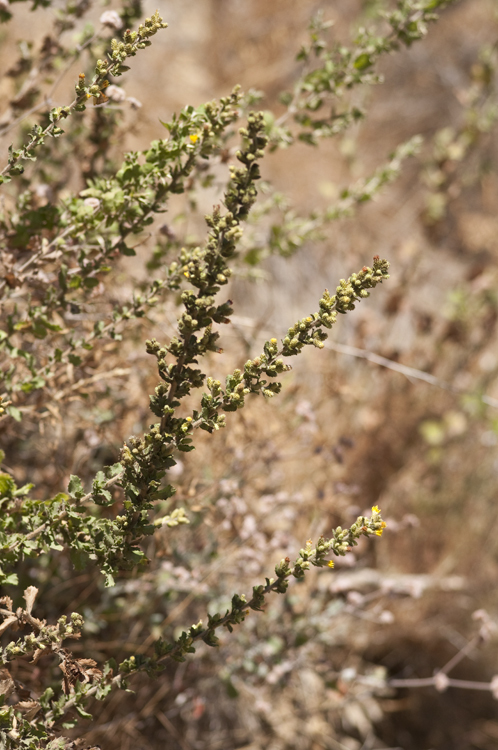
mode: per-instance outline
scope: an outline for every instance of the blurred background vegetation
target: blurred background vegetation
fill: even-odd
[[[389,526],[381,540],[367,541],[331,571],[312,573],[284,597],[274,597],[264,614],[252,616],[216,650],[201,648],[193,660],[169,666],[156,682],[137,677],[133,694],[116,693],[97,710],[97,721],[84,740],[104,748],[364,750],[371,748],[491,750],[498,745],[498,703],[486,691],[377,688],[384,678],[429,677],[475,636],[474,611],[484,608],[497,617],[498,537],[495,530],[498,446],[498,191],[494,57],[498,36],[498,9],[494,0],[463,0],[446,9],[425,40],[380,62],[385,83],[355,91],[356,102],[369,111],[366,120],[316,149],[303,144],[273,153],[262,162],[263,176],[287,196],[296,214],[326,208],[347,186],[372,173],[401,142],[418,133],[425,139],[419,155],[406,163],[401,176],[377,198],[309,240],[291,257],[272,256],[234,278],[230,294],[235,303],[234,324],[222,331],[223,360],[211,361],[221,374],[259,352],[265,337],[284,334],[290,322],[312,310],[323,289],[380,255],[392,263],[391,280],[337,326],[323,353],[305,352],[285,379],[283,396],[270,402],[253,401],[216,436],[199,436],[196,452],[183,457],[170,481],[179,487],[175,502],[189,510],[192,525],[155,535],[149,554],[155,560],[144,576],[126,575],[109,591],[93,571],[75,573],[66,557],[23,572],[28,583],[36,576],[43,616],[54,619],[62,612],[80,611],[86,619],[85,637],[73,650],[99,660],[126,657],[161,631],[174,635],[203,616],[207,603],[214,612],[269,574],[278,558],[295,553],[304,542],[378,504]],[[148,15],[157,7],[169,26],[147,53],[136,58],[123,86],[143,107],[128,111],[108,147],[118,160],[124,149],[143,148],[164,134],[161,124],[180,108],[226,94],[237,83],[263,91],[262,108],[278,108],[277,92],[291,87],[309,19],[320,9],[333,21],[332,36],[345,44],[383,5],[375,0],[245,0],[156,0],[143,6]],[[124,438],[150,423],[146,397],[157,380],[141,340],[171,329],[173,304],[137,323],[134,341],[105,343],[94,351],[77,388],[71,390],[71,373],[59,402],[39,419],[3,422],[1,442],[15,479],[35,482],[41,495],[62,490],[72,472],[87,478],[115,458]],[[53,11],[38,8],[36,17],[20,7],[0,42],[2,70],[20,55],[15,41],[30,34],[36,44]],[[161,231],[189,237],[203,225],[199,217],[220,197],[215,183],[210,194],[180,198],[168,215],[177,219]],[[461,662],[451,676],[486,683],[498,672],[497,644],[490,642]],[[133,257],[122,264],[112,291],[115,300],[127,299],[142,268]],[[61,157],[60,183],[81,190],[71,160],[85,161],[86,153]],[[77,64],[56,90],[59,103],[70,102]],[[8,77],[1,82],[3,103],[13,97]],[[368,361],[371,352],[391,362]]]

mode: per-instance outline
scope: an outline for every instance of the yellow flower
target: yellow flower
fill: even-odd
[[[328,567],[330,568],[334,568],[335,565],[333,561],[331,559],[328,563]]]
[[[372,513],[376,514],[380,514],[381,511],[377,505],[376,505],[372,507]]]
[[[191,134],[189,137],[192,144],[195,144],[197,141],[199,137],[199,135],[197,134]]]
[[[388,525],[384,522],[381,523],[381,528],[375,531],[376,535],[380,536],[378,537],[382,536],[384,529]]]

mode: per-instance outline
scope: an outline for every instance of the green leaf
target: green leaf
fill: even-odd
[[[32,380],[23,382],[21,386],[21,390],[26,393],[30,393],[34,390],[42,388],[45,384],[45,380],[39,376],[35,376]]]
[[[354,62],[354,68],[358,70],[363,70],[367,68],[372,65],[372,63],[369,54],[364,53],[359,55]]]
[[[228,697],[231,698],[237,698],[239,695],[239,693],[230,679],[229,679],[225,681],[225,688],[227,692]]]
[[[128,247],[123,241],[121,244],[120,242],[119,250],[121,254],[127,256],[131,257],[136,256],[136,251],[132,248]]]
[[[77,289],[81,286],[82,280],[81,276],[77,274],[74,274],[70,279],[68,284],[69,288],[76,289]]]
[[[83,282],[84,286],[88,289],[92,289],[96,287],[99,283],[99,280],[93,277],[89,277],[83,280],[85,281]]]
[[[81,705],[75,704],[75,708],[78,714],[83,718],[87,719],[91,719],[93,718],[91,714],[84,710],[84,709]]]
[[[9,496],[13,495],[13,493],[16,487],[14,481],[10,475],[3,472],[0,476],[0,496]]]
[[[43,322],[38,320],[33,321],[32,329],[34,334],[36,338],[44,339],[47,335],[47,328]]]
[[[106,472],[110,478],[115,476],[120,473],[123,469],[123,465],[119,462],[115,463],[116,464],[111,465],[106,468]]]
[[[80,477],[76,475],[71,475],[70,480],[68,486],[68,491],[71,497],[77,500],[84,496],[85,493],[82,484]]]
[[[176,492],[176,487],[169,485],[165,487],[158,490],[154,493],[154,500],[163,500],[171,498]]]
[[[95,695],[96,700],[104,700],[108,694],[112,691],[112,685],[110,684],[105,684],[103,685],[99,685],[99,686]]]
[[[106,480],[106,476],[102,470],[100,470],[96,473],[93,484],[93,488],[96,492],[97,491],[99,490],[100,486],[104,484]]]
[[[10,405],[11,406],[8,406],[6,410],[9,415],[14,418],[17,422],[21,422],[22,418],[22,414],[20,410],[14,406]]]
[[[34,484],[30,483],[29,483],[14,491],[14,497],[21,497],[27,495],[29,492],[34,486]]]
[[[113,504],[113,498],[111,492],[108,490],[103,489],[98,492],[99,493],[94,495],[93,500],[97,505],[107,507]]]
[[[66,502],[69,498],[69,497],[66,493],[60,492],[54,498],[53,497],[51,502],[54,503]],[[30,485],[30,489],[31,488],[35,485]]]
[[[46,747],[47,747],[47,750],[64,750],[65,747],[67,747],[66,741],[64,737],[57,737],[55,740],[51,740]],[[69,729],[75,726],[76,720],[71,721],[67,721],[65,724],[61,725]]]
[[[0,574],[0,585],[8,585],[17,586],[19,582],[17,574],[13,573],[8,575],[1,573]]]
[[[50,701],[54,695],[54,690],[49,686],[40,697],[39,702],[43,709],[48,710],[50,707]]]
[[[110,571],[106,569],[102,571],[104,575],[105,582],[105,586],[109,588],[109,587],[113,587],[115,584],[115,580],[113,575]]]
[[[251,249],[244,255],[244,261],[251,266],[255,266],[259,264],[261,260],[262,249],[256,247]]]

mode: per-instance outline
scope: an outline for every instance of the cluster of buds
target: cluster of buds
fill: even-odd
[[[358,274],[354,273],[347,280],[341,279],[339,285],[336,290],[336,297],[332,299],[335,305],[335,309],[342,314],[355,309],[356,302],[369,296],[368,290],[373,288],[384,280],[389,278],[388,270],[389,266],[388,261],[375,256],[372,268],[364,266]]]
[[[282,353],[286,356],[298,355],[306,345],[313,345],[319,348],[323,348],[323,343],[328,336],[316,326],[322,323],[320,313],[314,313],[299,321],[289,328],[286,336],[283,341],[283,346]],[[330,318],[331,320],[330,326],[335,320],[334,313],[331,315],[327,314],[327,325]],[[320,302],[322,304],[326,298],[322,298]],[[329,294],[326,290],[325,295]]]
[[[157,341],[147,341],[147,351],[156,357],[160,376],[163,381],[156,389],[150,400],[152,412],[161,418],[161,427],[163,435],[175,435],[178,431],[183,437],[181,450],[189,446],[183,442],[192,426],[184,420],[180,424],[173,416],[174,406],[194,388],[199,388],[206,378],[198,368],[191,367],[206,351],[219,351],[217,344],[218,334],[211,329],[214,323],[228,323],[233,311],[230,300],[217,305],[215,297],[221,286],[227,284],[231,274],[227,261],[235,255],[237,243],[242,233],[240,223],[246,216],[256,197],[255,181],[261,177],[256,159],[261,157],[267,141],[264,131],[264,119],[262,113],[251,113],[248,118],[247,128],[241,129],[245,147],[237,153],[242,166],[231,170],[231,181],[225,197],[226,212],[223,216],[218,206],[205,218],[210,231],[207,241],[203,247],[182,248],[178,262],[170,267],[170,275],[186,278],[193,288],[184,290],[181,295],[184,310],[178,321],[179,336],[173,338],[167,346],[160,346]],[[209,392],[201,400],[202,411],[193,414],[194,424],[210,431],[224,425],[224,418],[218,414],[219,410],[233,411],[244,403],[244,395],[249,392],[253,374],[248,371],[243,375],[229,376],[226,394],[222,394],[221,384],[210,379],[207,383]],[[239,101],[238,91],[234,91],[231,97],[222,102],[224,109],[217,113],[213,105],[210,110],[215,129],[217,115],[233,120],[234,115],[233,106]],[[278,366],[268,361],[274,375],[278,370]],[[167,361],[168,355],[176,358],[176,364]],[[197,138],[191,140],[192,145],[197,145]]]
[[[3,622],[1,626],[2,632],[10,628],[14,631],[29,625],[33,631],[23,638],[8,643],[5,648],[0,651],[0,665],[4,666],[17,658],[29,656],[36,660],[46,651],[58,651],[62,646],[63,641],[68,638],[78,638],[84,623],[82,616],[77,613],[72,613],[69,619],[65,615],[59,618],[56,625],[47,625],[46,621],[37,619],[32,613],[33,605],[39,589],[30,585],[23,594],[27,605],[24,609],[20,607],[14,611],[12,599],[7,596],[3,597],[1,614],[3,618]]]
[[[138,50],[150,46],[149,37],[153,36],[159,29],[168,27],[157,10],[150,18],[146,18],[144,24],[140,24],[137,31],[132,31],[128,29],[124,32],[122,41],[111,39],[111,47],[110,62],[101,59],[97,60],[94,79],[90,85],[86,84],[84,73],[80,73],[75,88],[77,100],[73,108],[77,111],[85,110],[84,98],[94,98],[94,104],[104,104],[110,99],[104,92],[105,88],[109,86],[109,82],[105,77],[110,74],[117,77],[128,69],[121,64],[129,57],[135,56]],[[101,23],[119,29],[122,24],[115,11],[111,11],[101,17]],[[114,91],[115,97],[120,95]]]
[[[288,557],[282,560],[275,566],[276,579],[266,579],[265,584],[253,586],[252,596],[249,600],[243,595],[236,594],[232,597],[231,608],[223,614],[217,613],[208,615],[207,627],[200,621],[182,633],[174,643],[168,643],[160,639],[155,643],[156,659],[146,659],[142,654],[132,657],[119,665],[121,673],[127,675],[137,671],[157,671],[160,662],[167,658],[182,662],[188,654],[195,653],[195,642],[201,640],[209,646],[216,646],[220,643],[215,631],[222,626],[232,633],[233,627],[243,622],[250,610],[262,612],[266,595],[272,592],[285,593],[288,587],[288,581],[291,576],[301,580],[311,565],[318,567],[333,567],[333,562],[327,559],[331,554],[343,555],[356,544],[359,536],[370,536],[383,530],[386,525],[381,519],[379,507],[373,506],[371,518],[360,516],[349,529],[336,528],[330,540],[320,536],[315,548],[309,539],[293,564]]]
[[[333,561],[328,558],[331,553],[337,556],[343,556],[358,544],[358,539],[362,536],[370,536],[374,535],[381,536],[387,524],[382,520],[380,509],[374,505],[371,517],[359,516],[350,528],[344,529],[340,526],[334,529],[330,538],[320,537],[315,548],[311,540],[308,540],[304,548],[300,550],[299,556],[292,565],[289,558],[285,558],[279,562],[275,569],[276,574],[279,579],[285,579],[291,575],[298,579],[303,578],[307,569],[312,565],[316,567],[334,567]]]
[[[359,273],[354,273],[346,280],[342,278],[336,290],[336,295],[331,296],[328,290],[325,291],[319,303],[319,312],[311,314],[290,327],[283,341],[282,355],[287,356],[298,355],[305,345],[312,345],[318,348],[323,348],[327,335],[321,328],[330,329],[336,321],[337,313],[345,314],[347,311],[354,310],[358,301],[369,296],[368,290],[373,288],[384,280],[389,278],[388,270],[389,266],[388,261],[375,256],[372,268],[364,266]]]
[[[128,57],[134,56],[138,49],[142,49],[150,45],[149,37],[154,36],[160,29],[168,27],[157,10],[150,18],[146,18],[144,24],[140,24],[137,31],[126,30],[123,35],[123,41],[119,41],[115,39],[111,39],[111,57],[114,62],[121,63]]]

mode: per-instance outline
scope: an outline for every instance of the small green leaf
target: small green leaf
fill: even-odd
[[[123,241],[121,244],[120,242],[119,250],[121,254],[127,256],[131,257],[136,256],[136,251],[132,248],[128,247]]]
[[[17,586],[18,584],[18,575],[13,573],[8,575],[2,573],[0,573],[0,585],[8,585]]]
[[[80,275],[76,274],[75,275],[71,277],[68,284],[69,288],[76,289],[77,289],[81,286],[82,280]]]
[[[14,418],[17,422],[21,422],[22,418],[22,414],[20,410],[14,406],[10,405],[11,406],[8,406],[6,410],[9,415]]]
[[[105,586],[109,588],[109,587],[113,587],[115,584],[115,580],[112,574],[109,570],[103,570],[104,577],[105,581]]]
[[[13,494],[14,494],[14,497],[21,497],[27,495],[29,492],[34,486],[34,484],[30,483],[28,483],[20,488],[15,490]]]
[[[68,491],[71,497],[77,500],[84,496],[85,493],[82,484],[80,477],[76,475],[71,475],[70,480],[68,486]]]
[[[87,719],[91,719],[93,718],[91,714],[84,710],[84,709],[81,705],[75,704],[75,708],[78,714],[83,718]]]
[[[367,68],[372,65],[371,59],[368,54],[364,53],[359,55],[354,62],[354,68],[358,70],[363,70]]]
[[[102,506],[107,507],[113,504],[113,498],[111,492],[108,490],[103,489],[94,495],[93,500],[96,504]]]

